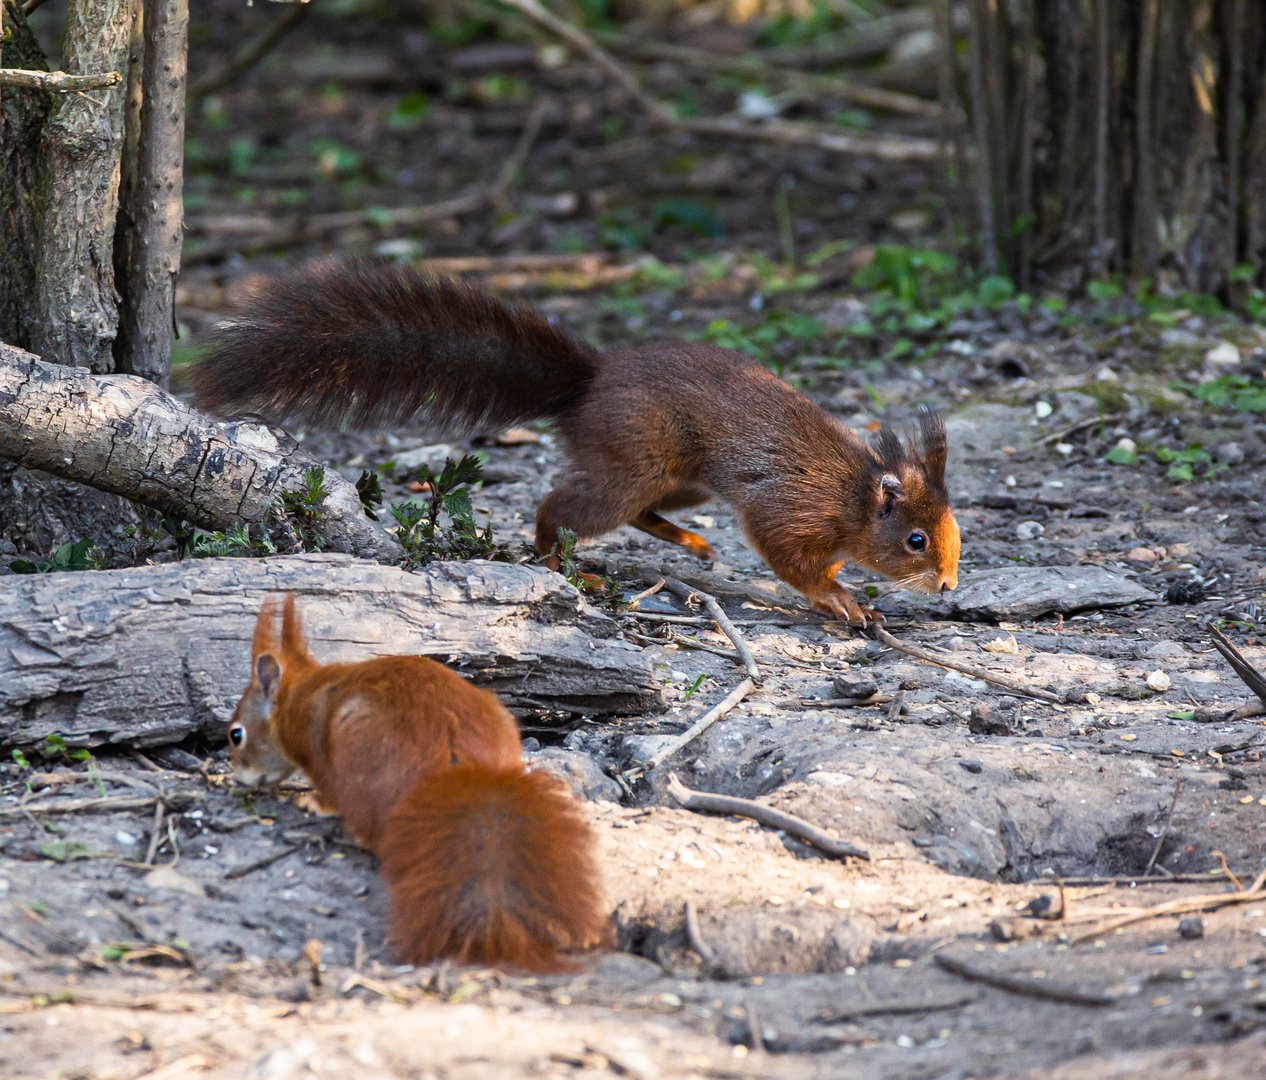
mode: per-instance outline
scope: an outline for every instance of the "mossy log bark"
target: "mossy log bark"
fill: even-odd
[[[161,745],[199,734],[218,740],[249,675],[251,634],[263,597],[273,590],[295,591],[313,654],[321,661],[357,661],[390,654],[421,654],[443,661],[517,710],[546,709],[593,715],[663,709],[663,702],[648,654],[618,637],[617,624],[588,605],[562,577],[537,566],[471,562],[436,563],[414,573],[338,555],[324,554],[257,559],[202,559],[134,569],[0,578],[0,746],[30,746],[55,733],[72,745]]]
[[[151,382],[132,376],[94,376],[80,369],[45,363],[31,354],[0,344],[0,457],[173,513],[207,529],[224,530],[240,522],[267,524],[277,518],[284,494],[303,490],[306,471],[315,465],[285,433],[254,423],[222,423],[189,408]],[[402,554],[397,541],[366,516],[355,488],[331,469],[324,480],[328,495],[317,508],[317,519],[310,527],[329,550],[391,560]]]

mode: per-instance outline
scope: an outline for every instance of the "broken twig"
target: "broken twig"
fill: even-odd
[[[699,589],[688,585],[678,579],[667,579],[665,583],[666,589],[688,603],[692,597],[697,597],[703,604],[709,615],[734,646],[742,659],[749,679],[758,686],[762,680],[755,659],[741,633],[730,620],[714,597]]]
[[[1016,994],[1049,1001],[1088,1006],[1111,1006],[1118,1000],[1111,995],[1086,993],[1070,988],[1046,983],[1042,980],[1011,975],[993,973],[972,967],[943,953],[936,953],[933,958],[938,967],[952,974]]]
[[[1169,830],[1181,787],[1182,779],[1180,775],[1175,780],[1173,795],[1162,829],[1157,839],[1154,849],[1143,873],[1144,878],[1149,876],[1155,864]]]
[[[888,646],[914,658],[988,682],[1016,693],[1053,704],[1062,704],[1061,698],[1057,695],[1040,689],[1029,687],[1009,677],[998,675],[977,666],[951,660],[930,651],[903,643],[879,626],[873,625],[871,629],[878,639]]]
[[[113,71],[95,74],[75,75],[60,71],[47,72],[31,70],[0,68],[0,87],[4,86],[64,93],[80,93],[87,90],[103,89],[115,86],[122,82],[122,76],[119,72]]]
[[[1247,660],[1223,633],[1217,627],[1210,625],[1208,629],[1215,647],[1250,690],[1266,705],[1266,677],[1251,664]]]
[[[240,868],[232,870],[224,875],[225,880],[237,880],[259,870],[264,869],[302,849],[305,844],[297,844]]]
[[[687,900],[684,905],[685,928],[688,942],[691,948],[700,958],[706,967],[711,967],[714,963],[714,954],[703,938],[698,918],[698,913],[693,901]]]
[[[645,763],[641,770],[643,774],[649,772],[686,745],[693,741],[741,702],[746,695],[755,688],[755,684],[751,678],[744,678],[727,697],[703,715],[698,721]]]
[[[831,836],[825,831],[805,820],[789,813],[751,800],[694,791],[682,784],[675,774],[669,774],[668,792],[684,809],[747,817],[769,827],[781,830],[834,857],[853,857],[869,861],[868,852]]]
[[[1071,944],[1076,945],[1096,938],[1125,926],[1163,916],[1210,910],[1266,899],[1266,869],[1257,876],[1248,890],[1219,894],[1206,894],[1195,897],[1166,902],[1141,911],[1109,920],[1071,940]]]
[[[1037,442],[1036,446],[1044,446],[1053,443],[1062,441],[1067,437],[1084,429],[1116,422],[1124,418],[1124,414],[1119,412],[1085,419],[1044,437]]]

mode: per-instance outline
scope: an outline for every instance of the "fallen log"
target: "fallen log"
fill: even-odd
[[[0,342],[0,457],[151,506],[210,530],[226,530],[240,522],[267,524],[280,519],[285,494],[303,491],[306,471],[317,465],[283,432],[255,422],[224,423],[191,409],[149,381],[128,375],[93,375],[80,368],[43,362],[36,356]],[[394,538],[365,514],[355,487],[330,469],[323,480],[327,494],[306,526],[329,550],[394,561],[403,553]]]
[[[30,746],[55,733],[74,746],[119,744],[143,747],[175,742],[195,734],[219,738],[249,674],[251,632],[262,600],[271,589],[295,590],[313,652],[321,660],[357,661],[388,654],[421,654],[445,662],[519,711],[542,708],[594,715],[663,709],[650,660],[638,647],[619,639],[616,623],[587,604],[572,585],[541,567],[476,561],[435,563],[413,573],[336,553],[257,559],[195,559],[128,570],[0,577],[0,746]]]

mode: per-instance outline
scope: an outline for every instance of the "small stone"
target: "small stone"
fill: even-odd
[[[1035,403],[1034,409],[1037,419],[1042,420],[1051,416],[1053,412],[1053,407],[1050,403],[1043,400],[1040,400]]]
[[[1017,480],[1013,475],[1009,475],[1004,479],[1004,484],[1006,487],[1013,488],[1017,486]]]
[[[1072,444],[1065,442],[1058,442],[1053,446],[1056,452],[1063,456],[1067,456],[1071,454],[1074,448]]]
[[[1116,444],[1116,448],[1131,454],[1137,452],[1137,445],[1134,440],[1128,437],[1122,437]]]
[[[137,839],[132,833],[121,830],[115,833],[115,842],[122,846],[130,846],[135,844]]]
[[[1231,467],[1242,463],[1245,459],[1245,453],[1243,448],[1238,442],[1227,442],[1216,447],[1213,452],[1213,457],[1219,464]]]
[[[904,691],[918,691],[921,687],[921,681],[917,678],[906,678],[900,684],[900,689]]]
[[[1100,367],[1096,373],[1096,379],[1101,382],[1109,382],[1114,383],[1119,381],[1119,375],[1110,367],[1105,365]]]
[[[1194,938],[1204,937],[1204,920],[1197,915],[1189,915],[1184,919],[1179,919],[1179,933],[1189,941]]]
[[[1149,688],[1161,694],[1171,688],[1172,683],[1170,678],[1163,670],[1157,670],[1148,674],[1146,681]]]
[[[1183,604],[1187,605],[1202,603],[1206,595],[1204,586],[1198,581],[1188,579],[1177,581],[1170,585],[1166,593],[1166,601],[1171,604]]]
[[[995,714],[989,705],[983,702],[976,702],[972,705],[967,727],[971,733],[985,735],[1008,736],[1012,734],[1012,730],[1008,720]]]
[[[1153,563],[1157,561],[1157,554],[1150,548],[1140,546],[1131,550],[1126,557],[1128,561],[1142,563]]]
[[[993,938],[1000,942],[1008,942],[1015,941],[1023,935],[1023,928],[1015,919],[994,919],[989,923],[988,928]]]
[[[832,681],[833,692],[837,698],[858,700],[868,698],[878,693],[878,684],[871,680],[852,680],[837,676]]]
[[[981,774],[983,766],[980,760],[963,760],[958,763],[964,770],[972,774]]]
[[[1240,364],[1241,356],[1238,347],[1228,341],[1224,340],[1205,353],[1205,362],[1208,366],[1227,368],[1236,367]]]
[[[1015,528],[1016,534],[1019,539],[1023,541],[1030,541],[1044,534],[1045,530],[1044,526],[1040,523],[1032,520],[1027,520],[1017,524]]]
[[[523,445],[534,445],[540,443],[541,437],[539,433],[525,427],[513,427],[502,432],[496,436],[495,441],[496,445],[505,447]]]

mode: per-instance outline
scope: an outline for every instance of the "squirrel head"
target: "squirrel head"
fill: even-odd
[[[873,474],[873,511],[862,550],[853,556],[859,564],[895,580],[897,586],[929,594],[956,589],[961,534],[949,505],[945,479],[947,440],[943,420],[928,408],[921,411],[918,437],[905,446],[890,429],[881,430],[872,447],[875,463]]]
[[[285,596],[282,633],[277,633],[279,599],[275,594],[266,598],[258,616],[252,643],[251,680],[239,701],[229,723],[227,733],[234,773],[239,782],[251,788],[271,787],[287,778],[296,767],[283,753],[273,723],[277,699],[288,666],[295,660],[307,657],[292,593]]]

